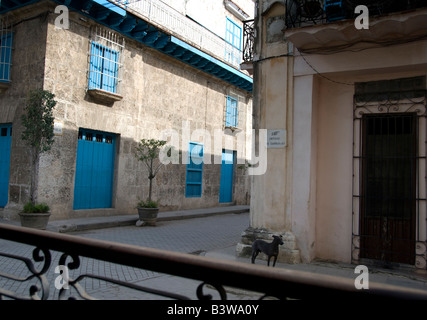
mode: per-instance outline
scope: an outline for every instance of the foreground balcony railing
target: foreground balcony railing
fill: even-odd
[[[240,60],[242,55],[241,50],[228,43],[224,39],[192,20],[175,10],[171,7],[160,1],[156,0],[130,0],[125,3],[129,9],[134,10],[146,20],[155,25],[169,32],[179,38],[194,45],[198,48],[212,54],[218,58],[225,61],[239,69]],[[124,0],[114,0],[122,4]]]
[[[220,260],[192,255],[116,243],[9,225],[0,224],[0,237],[5,240],[26,244],[32,246],[32,258],[3,252],[0,253],[0,279],[5,278],[7,283],[14,282],[33,282],[26,294],[13,291],[14,285],[6,285],[0,280],[0,298],[5,298],[35,300],[52,298],[49,292],[58,282],[48,281],[54,274],[60,265],[70,270],[66,285],[58,290],[58,296],[53,298],[92,299],[97,298],[89,295],[81,284],[86,279],[95,279],[142,293],[151,293],[162,298],[183,299],[190,298],[176,293],[176,289],[170,287],[162,289],[145,287],[113,277],[86,273],[86,268],[82,268],[81,262],[85,257],[140,269],[148,270],[200,281],[196,289],[197,298],[204,300],[212,298],[205,291],[206,287],[214,288],[222,299],[227,299],[228,295],[226,288],[230,287],[243,289],[261,293],[260,298],[273,297],[281,299],[289,298],[302,299],[327,299],[332,302],[336,299],[372,298],[427,299],[427,292],[419,290],[369,282],[369,290],[357,290],[351,279],[268,267]],[[24,263],[27,269],[27,276],[21,276],[25,273],[12,266],[7,269],[12,270],[20,274],[12,274],[5,272],[6,266],[15,263]],[[54,256],[60,256],[56,262]]]

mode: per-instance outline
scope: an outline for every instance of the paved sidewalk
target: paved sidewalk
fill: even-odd
[[[89,217],[61,220],[52,220],[48,222],[47,230],[61,233],[100,229],[115,227],[128,226],[135,225],[138,220],[138,214],[136,213],[132,215],[107,216],[93,217]],[[184,210],[172,211],[160,211],[158,217],[158,222],[203,217],[235,213],[242,213],[249,212],[249,206],[245,205],[238,205],[236,206],[223,206],[208,208]],[[16,225],[20,225],[20,221],[4,220],[0,218],[0,223],[8,223]]]

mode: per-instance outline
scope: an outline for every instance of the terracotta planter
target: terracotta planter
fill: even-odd
[[[136,224],[138,226],[148,225],[149,226],[154,226],[156,225],[159,208],[146,208],[138,207],[137,209],[138,211],[139,219]]]
[[[49,213],[19,213],[20,218],[21,222],[21,226],[26,227],[45,230],[47,226],[49,218],[51,214]]]

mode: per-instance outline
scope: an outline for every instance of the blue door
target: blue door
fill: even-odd
[[[233,180],[234,158],[234,152],[229,150],[223,150],[222,155],[221,173],[220,184],[220,191],[219,202],[221,203],[232,202],[233,184]]]
[[[8,124],[6,125],[2,124],[4,125],[0,125],[0,207],[5,207],[8,202],[9,176],[10,160],[11,147],[11,143],[12,125]]]
[[[109,133],[80,129],[78,139],[77,153],[73,209],[81,209],[112,208],[112,203],[113,190],[114,170],[115,148],[115,135]]]

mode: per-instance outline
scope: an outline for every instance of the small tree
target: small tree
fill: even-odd
[[[54,121],[53,112],[56,102],[54,99],[55,95],[45,90],[36,89],[29,92],[23,114],[21,120],[24,127],[21,137],[27,144],[30,148],[31,164],[31,188],[30,193],[31,199],[31,203],[35,205],[37,198],[38,172],[40,156],[41,154],[50,150],[54,140],[54,130],[53,125]]]
[[[152,199],[152,182],[155,177],[159,171],[163,164],[159,159],[159,154],[161,149],[167,142],[163,140],[149,139],[142,139],[138,144],[136,150],[135,155],[137,159],[145,163],[148,169],[149,188],[149,192],[147,201],[141,203],[147,207],[155,207],[158,205]]]

